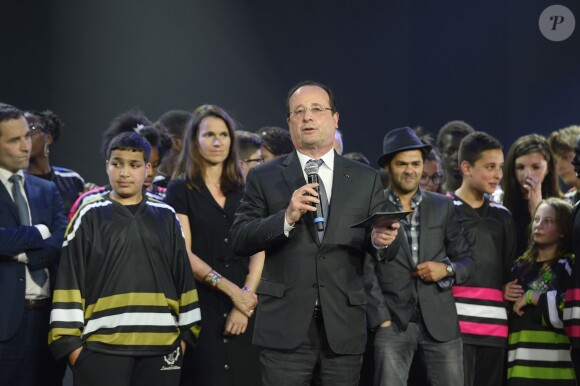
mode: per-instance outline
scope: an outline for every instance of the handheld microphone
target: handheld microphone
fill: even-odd
[[[316,183],[320,184],[320,178],[318,172],[319,167],[314,161],[310,160],[306,164],[304,169],[308,179],[308,183]],[[316,204],[316,214],[314,220],[315,225],[317,231],[323,231],[325,226],[325,219],[321,202]],[[319,202],[321,200],[319,186],[315,188],[318,195]]]

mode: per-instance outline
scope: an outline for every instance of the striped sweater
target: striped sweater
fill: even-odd
[[[476,269],[466,282],[452,288],[455,299],[463,343],[482,346],[505,347],[507,342],[508,332],[508,320],[502,293],[502,286],[507,280],[507,276],[514,259],[515,250],[514,246],[515,228],[513,218],[507,209],[501,205],[490,202],[486,199],[480,208],[475,209],[456,196],[448,194],[453,198],[458,219],[470,243],[474,257]]]
[[[540,272],[544,263],[540,262],[533,264],[521,261],[517,261],[512,270],[511,280],[517,278],[525,291],[530,290],[541,293],[537,306],[530,305],[523,308],[524,314],[520,317],[514,313],[510,314],[507,377],[509,386],[532,385],[576,385],[575,376],[570,353],[570,342],[563,330],[562,311],[564,304],[564,295],[571,277],[574,255],[567,254],[551,264],[550,268],[544,272]]]
[[[191,345],[195,344],[200,331],[200,313],[196,288],[179,223],[172,208],[161,202],[148,197],[144,198],[134,212],[104,195],[91,200],[80,208],[67,228],[54,294],[50,325],[49,345],[56,358],[63,357],[82,345],[93,351],[110,354],[137,356],[166,354],[183,339]]]

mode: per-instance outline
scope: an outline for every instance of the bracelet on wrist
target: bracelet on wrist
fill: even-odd
[[[244,291],[250,292],[249,286],[248,288],[247,285],[243,284],[245,285],[242,287],[243,292]]]
[[[218,273],[212,269],[206,276],[204,280],[206,284],[210,285],[215,288],[222,279],[222,276]]]
[[[525,298],[526,304],[531,305],[533,301],[534,291],[532,290],[527,290],[525,294]]]

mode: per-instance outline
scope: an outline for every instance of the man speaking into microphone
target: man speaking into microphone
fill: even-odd
[[[330,88],[307,80],[290,89],[287,101],[287,120],[295,152],[254,168],[248,174],[244,196],[232,227],[230,240],[236,252],[249,255],[264,250],[266,255],[262,277],[257,290],[259,297],[253,342],[261,348],[262,385],[305,385],[315,378],[323,385],[358,385],[360,369],[366,338],[365,312],[366,298],[363,275],[364,260],[370,255],[382,255],[396,236],[399,224],[395,223],[392,228],[367,230],[350,226],[385,208],[386,204],[378,172],[364,165],[344,158],[333,152],[333,141],[340,117]]]

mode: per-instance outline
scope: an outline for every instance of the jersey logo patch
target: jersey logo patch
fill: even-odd
[[[163,358],[166,363],[169,366],[165,366],[161,367],[162,372],[163,371],[172,370],[178,370],[182,367],[175,365],[175,364],[178,360],[180,356],[180,347],[177,347],[174,351],[169,354],[164,356]]]

